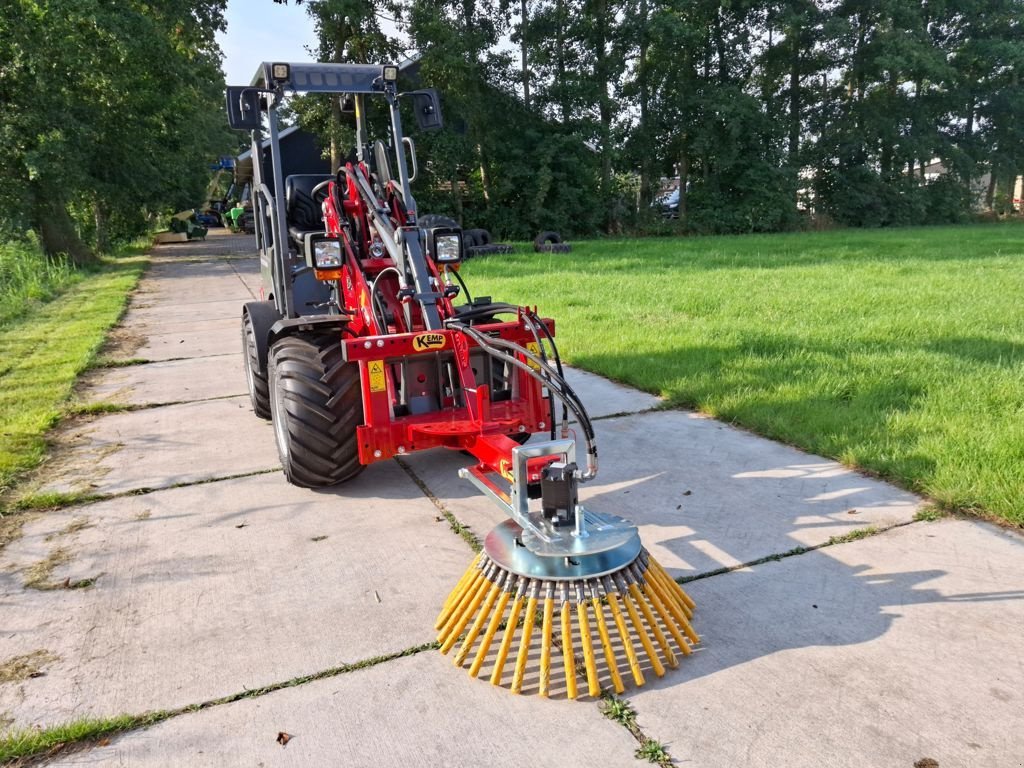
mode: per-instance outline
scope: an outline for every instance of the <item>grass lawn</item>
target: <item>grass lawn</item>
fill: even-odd
[[[462,270],[473,294],[537,306],[542,314],[556,318],[562,356],[575,365],[666,397],[672,405],[691,407],[767,436],[881,475],[931,497],[946,508],[991,514],[1024,527],[1024,224],[705,238],[610,240],[575,243],[571,254],[520,254],[471,260]]]
[[[60,417],[77,378],[93,361],[109,330],[118,320],[125,305],[127,295],[135,285],[146,263],[145,257],[134,256],[108,260],[99,271],[79,273],[72,286],[55,299],[44,304],[30,303],[24,313],[0,324],[0,482],[0,496],[7,492],[19,474],[37,465],[46,453],[45,433]]]

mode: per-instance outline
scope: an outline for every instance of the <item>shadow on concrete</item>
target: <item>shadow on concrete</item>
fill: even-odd
[[[687,587],[699,602],[693,625],[702,636],[702,643],[675,673],[659,680],[652,675],[653,688],[666,688],[681,684],[787,650],[803,648],[860,645],[884,636],[912,605],[956,603],[999,603],[1024,601],[1024,590],[950,593],[923,586],[949,574],[941,569],[880,571],[875,564],[846,564],[827,550],[818,550],[778,563],[768,563]],[[942,646],[942,638],[931,637],[927,643]]]

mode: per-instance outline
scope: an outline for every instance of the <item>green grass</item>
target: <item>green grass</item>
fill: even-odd
[[[0,737],[0,765],[15,760],[48,753],[57,754],[69,745],[93,742],[127,731],[156,724],[172,716],[171,712],[160,711],[141,715],[123,715],[109,718],[95,719],[87,718],[43,729],[29,728],[13,730]]]
[[[81,278],[81,274],[72,268],[64,258],[48,259],[35,244],[28,242],[0,242],[0,327],[23,314],[26,307],[32,307],[53,298]]]
[[[107,332],[119,319],[129,293],[135,285],[146,263],[145,258],[136,256],[107,261],[99,271],[79,274],[74,284],[57,299],[45,304],[25,303],[21,313],[0,326],[0,495],[9,491],[16,478],[39,463],[46,452],[45,432],[62,416],[78,376],[89,367],[106,337]]]
[[[471,261],[462,270],[473,293],[538,306],[542,314],[556,318],[562,355],[573,364],[668,398],[670,405],[692,407],[774,438],[878,474],[931,497],[943,508],[990,514],[1024,526],[1024,224],[711,238],[615,240],[576,243],[570,255],[521,253]]]

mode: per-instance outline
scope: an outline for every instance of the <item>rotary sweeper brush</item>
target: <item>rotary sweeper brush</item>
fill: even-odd
[[[459,473],[509,516],[486,537],[483,548],[447,599],[436,622],[440,649],[476,678],[486,666],[492,685],[502,685],[511,664],[511,691],[536,688],[545,697],[552,691],[552,670],[559,671],[568,697],[576,698],[580,677],[593,697],[607,684],[620,693],[626,679],[642,686],[646,671],[660,676],[699,640],[690,623],[695,604],[642,546],[636,527],[623,519],[583,508],[577,487],[598,473],[594,429],[582,403],[565,378],[554,337],[555,324],[532,309],[471,297],[458,269],[465,253],[461,229],[450,218],[417,215],[410,185],[417,175],[415,144],[402,133],[400,102],[407,101],[421,130],[441,128],[440,102],[433,90],[398,91],[399,66],[263,63],[250,85],[226,89],[230,126],[250,132],[255,225],[263,282],[260,300],[243,306],[242,340],[250,398],[256,415],[271,419],[285,476],[302,487],[332,486],[352,478],[368,464],[425,449],[443,447],[469,452],[478,462]],[[343,112],[355,113],[356,157],[332,174],[286,173],[276,111],[286,92],[333,93]],[[391,122],[388,140],[367,141],[369,97],[375,97]],[[570,413],[582,435],[582,458],[568,428]],[[548,439],[526,441],[542,432]]]

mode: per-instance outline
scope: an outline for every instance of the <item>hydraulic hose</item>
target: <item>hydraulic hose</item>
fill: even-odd
[[[490,338],[476,331],[459,320],[448,320],[447,326],[461,331],[474,340],[487,353],[522,370],[547,386],[553,395],[558,397],[563,403],[577,418],[583,431],[586,445],[587,467],[580,479],[586,481],[593,479],[598,472],[597,452],[595,436],[591,421],[578,396],[564,378],[545,364],[541,358],[520,346],[502,339]],[[516,358],[514,354],[508,354],[501,349],[507,349],[522,356],[538,365],[538,370]]]

